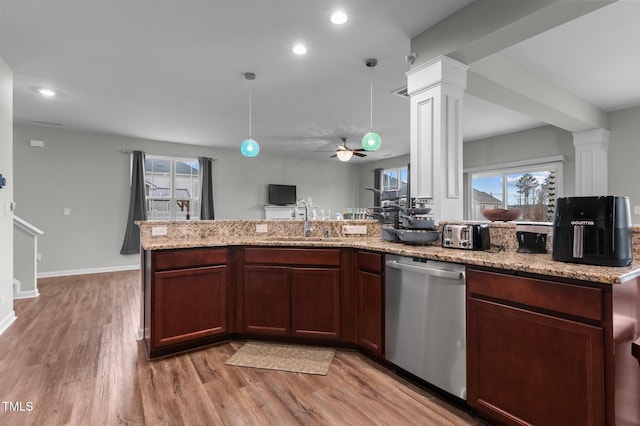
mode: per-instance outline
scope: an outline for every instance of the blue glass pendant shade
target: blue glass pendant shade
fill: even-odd
[[[362,147],[367,151],[375,151],[381,148],[382,142],[380,135],[372,131],[364,135],[362,139]]]
[[[259,144],[254,140],[252,139],[247,139],[242,142],[240,149],[243,156],[250,157],[254,157],[258,155],[260,150]]]

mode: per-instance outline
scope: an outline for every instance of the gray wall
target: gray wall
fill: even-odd
[[[245,159],[236,151],[31,126],[15,125],[14,130],[14,178],[9,180],[9,188],[15,180],[16,214],[46,232],[38,239],[42,257],[38,270],[44,275],[57,275],[71,272],[118,269],[137,266],[139,261],[137,255],[121,256],[119,252],[124,231],[129,189],[129,157],[119,151],[139,149],[151,154],[183,156],[207,156],[218,159],[214,166],[216,217],[220,219],[254,219],[263,217],[262,205],[266,203],[266,183],[297,184],[299,198],[312,197],[315,205],[336,213],[348,207],[367,207],[373,204],[373,193],[362,188],[373,185],[373,169],[399,167],[409,163],[409,155],[359,165],[349,163],[280,158],[263,153],[257,158]],[[575,165],[573,139],[570,133],[551,126],[545,127],[464,143],[463,163],[465,168],[557,155],[565,156],[565,196],[574,193]],[[640,205],[640,191],[637,161],[640,156],[640,108],[610,113],[609,193],[630,196],[632,205]],[[0,142],[0,158],[11,158],[11,145]],[[30,139],[45,140],[45,148],[29,147]],[[0,293],[4,289],[11,299],[11,284],[2,283]],[[12,166],[1,164],[0,172],[5,174]],[[65,206],[71,209],[71,216],[63,216]],[[640,223],[640,215],[633,215],[633,223]],[[5,187],[0,196],[8,196]],[[11,254],[11,246],[4,250]]]
[[[633,214],[634,206],[640,205],[640,107],[609,113],[610,142],[608,156],[608,186],[610,194],[628,196],[630,200],[633,224],[640,224],[640,215]]]
[[[463,146],[463,165],[465,169],[484,166],[558,155],[563,155],[565,160],[564,167],[564,193],[567,197],[575,192],[575,155],[573,143],[573,137],[571,133],[553,126],[544,126],[528,130],[495,137],[466,142]]]
[[[0,172],[6,179],[7,185],[0,189],[0,335],[15,317],[13,309],[13,221],[12,214],[4,212],[6,208],[13,200],[14,194],[12,132],[13,111],[12,102],[13,85],[12,72],[1,56],[0,59]]]
[[[261,153],[259,157],[251,159],[242,157],[238,150],[211,148],[33,126],[14,125],[15,198],[17,203],[16,214],[45,232],[39,239],[39,250],[43,257],[38,270],[43,276],[116,269],[136,266],[140,263],[137,255],[124,256],[119,254],[125,227],[129,194],[130,156],[121,153],[122,150],[141,150],[150,154],[193,157],[206,156],[218,159],[214,164],[214,196],[217,219],[255,219],[265,217],[262,207],[267,201],[266,185],[270,183],[297,184],[299,198],[312,197],[315,206],[336,212],[348,207],[358,207],[359,170],[357,165],[340,162],[288,159]],[[31,139],[44,140],[45,148],[30,147]],[[71,209],[71,216],[63,216],[64,207]]]
[[[564,155],[565,159],[564,178],[564,194],[569,197],[575,193],[575,154],[573,144],[573,137],[571,133],[552,126],[545,126],[529,130],[465,143],[463,161],[465,168],[476,167],[545,156]],[[640,107],[636,107],[609,113],[608,118],[610,137],[608,156],[608,194],[628,196],[630,200],[633,224],[640,224],[640,215],[633,213],[633,206],[640,206],[640,169],[639,165],[640,153]]]

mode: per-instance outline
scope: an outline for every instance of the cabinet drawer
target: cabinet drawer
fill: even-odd
[[[174,269],[181,269],[195,267],[208,266],[226,264],[227,260],[227,253],[226,249],[185,249],[183,250],[171,250],[155,252],[155,267],[156,271]]]
[[[382,254],[378,253],[373,253],[369,252],[359,251],[357,254],[358,269],[378,273],[382,273]]]
[[[245,248],[245,263],[254,263],[292,266],[290,265],[325,266],[339,266],[341,257],[339,249],[297,249],[267,248]]]
[[[537,308],[599,321],[603,321],[603,289],[586,287],[543,280],[469,269],[467,273],[467,286],[470,297],[483,296]]]

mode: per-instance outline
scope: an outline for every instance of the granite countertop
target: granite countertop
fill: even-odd
[[[471,251],[442,248],[439,242],[421,246],[387,242],[380,239],[380,227],[373,221],[316,221],[314,231],[307,239],[298,230],[284,229],[294,226],[301,226],[300,221],[201,221],[197,222],[140,222],[142,247],[146,250],[157,250],[200,247],[243,246],[248,245],[282,247],[345,247],[377,251],[384,253],[417,257],[435,260],[524,272],[608,284],[619,284],[640,275],[640,261],[635,261],[628,267],[609,267],[586,265],[554,261],[551,254],[522,254],[516,252],[516,247],[509,239],[507,244],[501,244],[503,249],[492,248],[488,251]],[[344,225],[367,225],[367,234],[347,235],[343,233]],[[263,234],[256,234],[256,225],[267,224],[269,231]],[[167,235],[152,235],[152,228],[168,228]],[[498,226],[497,232],[505,231],[512,232],[512,228]],[[492,234],[492,243],[501,236]],[[329,232],[329,238],[322,237],[325,231]]]

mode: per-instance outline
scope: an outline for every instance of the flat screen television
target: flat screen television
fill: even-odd
[[[297,200],[296,195],[296,185],[290,185],[268,184],[268,200],[269,204],[276,205],[284,205],[295,204]]]

